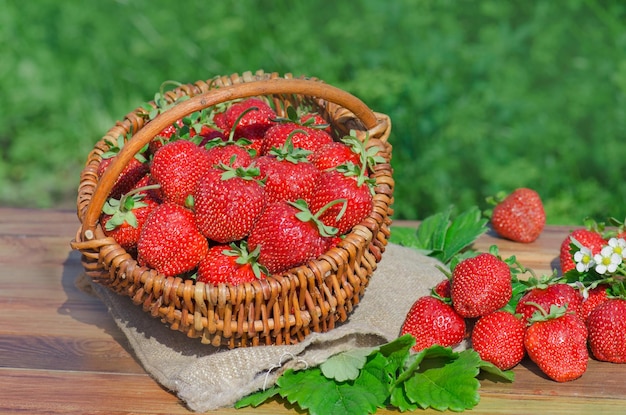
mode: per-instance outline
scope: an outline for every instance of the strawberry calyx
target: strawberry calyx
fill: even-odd
[[[112,217],[106,222],[105,228],[107,231],[111,231],[126,223],[134,228],[138,228],[138,221],[132,210],[148,206],[148,204],[142,201],[146,196],[145,191],[159,188],[161,186],[157,184],[136,188],[124,195],[119,199],[111,198],[104,204],[102,212]]]
[[[229,165],[222,163],[216,165],[216,169],[217,168],[224,171],[221,176],[221,180],[228,180],[237,177],[246,180],[255,180],[262,184],[264,183],[262,179],[259,179],[260,175],[260,169],[253,164],[251,164],[248,166],[244,166],[232,167],[233,162],[234,163],[236,156],[232,156]]]
[[[302,148],[294,147],[292,137],[297,132],[307,133],[302,130],[295,130],[289,134],[283,146],[279,148],[273,147],[267,154],[273,156],[278,160],[283,161],[288,161],[294,164],[301,162],[308,162],[308,157],[312,152],[308,150]]]
[[[254,275],[257,279],[261,279],[263,275],[269,275],[269,272],[266,267],[258,262],[260,254],[261,245],[257,245],[253,251],[249,251],[247,242],[244,240],[238,245],[234,242],[229,245],[231,249],[226,249],[222,252],[228,256],[236,257],[235,262],[240,265],[249,265]]]
[[[277,123],[292,123],[304,127],[321,130],[328,128],[331,124],[316,124],[314,116],[303,121],[300,115],[294,107],[290,106],[286,108],[287,117],[275,117],[270,121]]]
[[[133,137],[132,126],[131,129],[125,136],[121,134],[118,137],[116,142],[114,143],[108,140],[104,140],[110,145],[109,149],[105,152],[101,154],[101,159],[108,159],[117,156],[124,146],[126,142],[130,140]],[[146,163],[147,160],[143,154],[148,148],[147,143],[139,152],[134,155],[134,158],[138,160],[141,163]]]
[[[287,203],[300,211],[295,215],[301,222],[312,222],[317,228],[321,236],[326,237],[332,237],[338,234],[338,229],[335,227],[329,226],[323,223],[319,218],[327,209],[336,204],[343,203],[343,207],[338,215],[337,220],[343,216],[347,208],[347,199],[339,199],[331,201],[325,205],[314,214],[310,210],[306,201],[302,199],[299,199],[294,202],[288,201]]]
[[[537,303],[532,301],[529,301],[524,304],[527,304],[536,307],[537,309],[528,320],[528,324],[531,325],[532,323],[546,321],[559,318],[569,313],[571,314],[573,312],[568,311],[568,307],[565,303],[562,307],[555,304],[551,305],[549,310],[547,312],[544,307]]]

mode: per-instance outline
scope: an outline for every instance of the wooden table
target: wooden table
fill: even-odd
[[[0,413],[61,414],[190,414],[189,410],[172,394],[162,388],[148,376],[130,353],[124,338],[100,301],[76,288],[75,281],[82,270],[78,253],[71,250],[69,243],[75,234],[78,222],[74,211],[58,211],[0,208]],[[513,383],[482,382],[481,401],[471,414],[626,414],[626,366],[590,361],[588,370],[582,378],[572,382],[561,384],[548,380],[540,374],[532,363],[526,360],[515,369],[516,379]],[[476,249],[485,250],[492,244],[497,244],[503,256],[515,254],[522,264],[534,269],[538,274],[549,273],[556,264],[558,248],[568,229],[564,227],[548,227],[537,241],[531,244],[515,244],[485,234],[476,245]],[[228,409],[212,413],[235,414],[267,414],[296,413],[281,403],[271,402],[254,409]],[[435,411],[417,411],[425,414],[440,413]],[[380,414],[398,412],[379,410]]]

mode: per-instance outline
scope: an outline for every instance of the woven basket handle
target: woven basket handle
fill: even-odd
[[[178,120],[192,113],[217,104],[247,97],[276,94],[297,94],[319,98],[339,105],[351,111],[363,124],[369,131],[382,122],[370,108],[358,98],[343,90],[319,81],[303,79],[279,78],[269,79],[228,85],[199,94],[179,103],[160,114],[138,131],[124,146],[118,154],[115,161],[109,166],[100,179],[83,217],[81,234],[85,240],[94,239],[94,231],[104,204],[108,195],[121,172],[134,156],[139,151],[165,128]]]

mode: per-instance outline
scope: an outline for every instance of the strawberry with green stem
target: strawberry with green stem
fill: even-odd
[[[568,311],[568,307],[552,305],[548,312],[540,304],[534,304],[538,311],[533,314],[525,333],[524,343],[528,356],[548,377],[558,382],[565,382],[577,379],[584,374],[587,368],[589,357],[587,346],[588,333],[585,325],[579,317]]]
[[[538,304],[548,311],[553,305],[558,306],[567,306],[570,312],[580,315],[582,306],[582,298],[576,289],[565,283],[557,277],[553,276],[538,280],[528,280],[528,288],[526,292],[519,300],[515,310],[516,313],[521,315],[524,323],[528,322],[537,309],[536,306]]]
[[[438,298],[431,296],[422,296],[414,302],[406,316],[400,331],[400,336],[409,334],[415,338],[415,344],[412,348],[413,351],[418,352],[434,345],[449,346],[454,346],[462,342],[466,335],[466,326],[465,319],[461,316],[448,304]]]
[[[217,285],[221,283],[233,285],[237,285],[257,280],[266,278],[268,274],[267,269],[258,263],[260,248],[259,246],[253,251],[249,251],[246,240],[236,243],[216,245],[210,248],[207,254],[201,261],[198,267],[197,277],[197,281]]]
[[[322,172],[319,184],[311,200],[311,206],[312,210],[318,210],[332,200],[341,199],[347,200],[347,209],[344,215],[339,216],[340,207],[336,206],[326,211],[320,218],[326,225],[338,228],[339,234],[345,234],[362,221],[370,214],[373,208],[373,200],[375,180],[368,177],[368,171],[377,163],[383,161],[382,157],[377,156],[379,149],[375,146],[367,146],[368,138],[359,147],[360,164],[356,165],[351,163],[343,164],[334,169]]]
[[[322,146],[333,141],[332,136],[324,130],[327,125],[318,125],[311,123],[301,123],[293,106],[287,108],[288,118],[273,118],[274,125],[265,132],[264,136],[263,145],[261,149],[261,154],[266,154],[273,148],[280,148],[284,146],[288,138],[290,138],[294,147],[299,148],[313,152]]]
[[[226,110],[220,121],[223,127],[224,133],[228,135],[233,135],[235,139],[241,138],[245,138],[253,142],[252,147],[260,151],[264,137],[265,132],[274,125],[273,119],[277,116],[274,110],[263,99],[253,97],[236,102],[230,106]]]
[[[309,204],[321,178],[321,173],[317,167],[308,161],[309,151],[294,147],[290,137],[282,148],[274,148],[267,154],[256,159],[255,164],[259,169],[268,197],[268,202],[272,203],[282,200],[294,202],[299,199],[303,199]]]
[[[560,246],[559,256],[561,271],[564,274],[571,270],[577,269],[573,258],[576,253],[583,247],[587,248],[590,252],[591,256],[600,253],[601,249],[607,242],[603,235],[604,226],[590,219],[585,219],[585,226],[574,230],[563,240]]]
[[[208,241],[200,232],[196,226],[194,215],[192,211],[180,205],[170,202],[164,202],[154,208],[146,220],[142,228],[137,245],[137,260],[139,264],[156,270],[166,276],[176,276],[192,272],[206,255],[208,251]]]
[[[249,248],[253,250],[260,246],[259,262],[267,268],[270,273],[278,273],[303,264],[307,261],[315,258],[327,251],[333,236],[337,235],[337,229],[326,225],[320,220],[320,216],[328,209],[336,204],[345,205],[346,200],[335,200],[313,214],[303,199],[295,202],[281,201],[268,205],[257,221],[248,237]]]
[[[106,236],[113,237],[120,246],[130,253],[135,253],[140,233],[143,226],[147,218],[154,208],[160,204],[160,200],[152,195],[150,190],[158,188],[158,185],[149,185],[147,186],[137,187],[124,195],[120,199],[113,198],[109,198],[103,207],[103,213],[100,218],[100,223]]]
[[[124,168],[116,180],[108,196],[114,198],[119,198],[123,195],[131,190],[137,183],[141,179],[148,173],[149,169],[146,158],[143,154],[147,147],[146,146],[133,157]],[[117,156],[126,143],[126,141],[132,137],[132,131],[125,137],[122,135],[119,136],[116,143],[109,142],[110,148],[101,155],[102,160],[98,167],[97,175],[102,176],[107,168],[115,161]]]
[[[249,233],[266,206],[268,198],[263,184],[260,180],[259,169],[253,165],[246,167],[233,167],[222,164],[208,171],[200,178],[193,197],[196,224],[204,236],[219,243],[227,243],[245,238]]]

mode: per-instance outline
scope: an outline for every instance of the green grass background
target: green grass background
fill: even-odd
[[[593,0],[549,1],[464,0],[308,0],[175,1],[165,0],[0,0],[0,205],[54,208],[73,207],[80,170],[91,147],[118,119],[153,96],[163,81],[170,79],[186,82],[255,69],[317,76],[362,98],[372,109],[389,114],[393,122],[396,218],[421,219],[452,204],[461,209],[473,205],[485,207],[485,196],[522,186],[535,188],[543,196],[550,224],[580,224],[585,216],[624,218],[626,189],[626,2]]]

